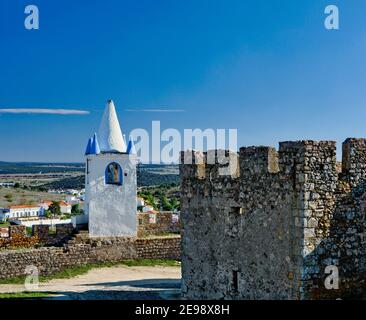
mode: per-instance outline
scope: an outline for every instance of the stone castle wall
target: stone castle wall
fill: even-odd
[[[182,289],[184,297],[190,299],[310,299],[356,296],[363,293],[366,255],[363,237],[365,226],[364,218],[366,204],[364,200],[366,173],[366,139],[347,139],[343,145],[342,174],[337,172],[335,141],[313,141],[281,142],[278,152],[272,147],[257,147],[241,148],[239,154],[226,151],[211,151],[207,153],[182,152],[182,163],[180,167],[182,195],[181,199],[182,239]],[[326,265],[335,265],[339,268],[340,290],[326,290],[324,285]],[[231,167],[220,160],[222,154],[233,159]],[[221,175],[223,170],[231,174]],[[186,162],[190,159],[194,160],[192,164]]]
[[[15,250],[0,252],[0,279],[6,279],[25,275],[26,267],[31,265],[37,267],[40,275],[50,275],[67,268],[93,263],[110,262],[119,262],[128,259],[180,259],[180,236],[167,238],[159,237],[145,239],[127,238],[93,238],[79,239],[72,241],[67,245],[63,247],[47,247],[36,249],[31,249]]]
[[[140,238],[136,239],[136,245],[137,257],[143,259],[166,259],[181,260],[181,251],[180,247],[181,241],[180,236],[173,236],[171,237],[167,237],[145,238],[147,239]]]
[[[151,235],[160,235],[166,233],[180,233],[180,221],[173,221],[172,217],[174,213],[171,211],[162,211],[155,213],[155,222],[150,222],[150,213],[143,213],[139,212],[137,215],[138,221],[138,229],[137,233],[138,237],[143,237]]]
[[[8,227],[8,237],[0,238],[0,249],[4,249],[25,248],[33,247],[40,244],[49,246],[54,245],[61,245],[70,239],[74,233],[74,230],[72,224],[57,224],[55,234],[50,234],[50,225],[33,225],[31,235],[27,235],[26,228],[24,225],[12,225]]]
[[[56,233],[50,233],[50,225],[33,225],[31,236],[27,236],[26,227],[22,225],[12,225],[7,229],[9,230],[8,237],[0,239],[0,248],[23,247],[31,247],[37,244],[41,244],[49,246],[56,245],[61,245],[69,240],[74,235],[75,231],[72,224],[56,224]],[[179,217],[177,221],[173,220],[173,216],[174,212],[170,211],[162,211],[154,214],[155,216],[154,222],[150,221],[150,213],[137,213],[138,226],[137,237],[157,236],[161,236],[168,233],[180,234],[180,224]],[[22,241],[19,241],[20,237]]]

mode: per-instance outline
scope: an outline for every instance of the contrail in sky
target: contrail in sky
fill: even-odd
[[[185,110],[183,109],[127,109],[124,111],[131,112],[185,112]]]
[[[7,109],[0,109],[0,113],[19,114],[45,114],[66,115],[87,115],[91,113],[88,111],[83,110],[63,109],[49,109],[29,108],[11,108]]]

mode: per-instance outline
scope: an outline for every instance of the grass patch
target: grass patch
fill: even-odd
[[[20,276],[16,277],[7,279],[0,279],[0,285],[5,284],[24,284],[25,280],[25,276]]]
[[[9,293],[0,293],[0,299],[23,299],[40,298],[44,298],[52,296],[52,294],[47,292],[33,292],[23,291],[25,292]]]
[[[180,236],[180,232],[160,232],[162,233],[150,234],[152,235],[147,235],[141,238],[146,238],[163,237],[167,237],[167,238],[171,237],[175,237]]]
[[[51,275],[39,276],[39,282],[47,282],[54,279],[67,279],[75,277],[81,275],[85,274],[93,269],[109,267],[122,266],[122,265],[131,267],[134,266],[180,266],[180,262],[175,260],[155,259],[140,259],[134,260],[130,259],[119,262],[109,262],[90,264],[68,268]],[[8,279],[0,279],[0,284],[24,284],[26,276],[21,276]]]
[[[32,236],[32,227],[26,227],[26,232],[28,236]]]
[[[11,224],[7,221],[3,222],[0,222],[0,228],[3,228],[11,226],[9,225]]]
[[[121,265],[121,263],[99,263],[97,264],[88,264],[65,269],[51,275],[47,275],[39,276],[39,282],[47,282],[54,279],[67,279],[75,277],[86,273],[95,268],[110,267],[118,265]],[[0,284],[24,284],[26,276],[20,276],[12,278],[0,280]]]
[[[135,260],[124,260],[122,263],[122,264],[130,267],[135,266],[181,266],[180,261],[175,260],[159,259],[139,259]]]
[[[26,190],[22,190],[14,188],[0,188],[0,208],[6,207],[12,204],[31,204],[36,198],[38,203],[44,200],[57,201],[64,200],[65,194],[51,194],[47,192],[41,191]]]

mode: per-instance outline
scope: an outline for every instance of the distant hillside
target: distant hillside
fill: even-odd
[[[54,173],[73,173],[74,176],[57,180],[41,185],[43,187],[50,189],[79,189],[84,188],[84,176],[85,168],[83,163],[44,163],[22,162],[0,162],[0,174],[37,174],[46,175]],[[137,171],[137,180],[138,186],[147,186],[170,185],[179,183],[179,169],[178,165],[162,165],[140,164],[139,163]]]
[[[50,173],[57,173],[78,172],[84,172],[84,163],[45,163],[23,162],[4,162],[0,161],[0,174],[37,174],[41,173],[45,174]]]
[[[159,165],[143,164],[139,164],[137,171],[137,182],[138,186],[152,186],[177,184],[180,182],[179,175],[179,165]]]
[[[45,184],[41,186],[47,189],[81,189],[85,187],[85,178],[84,174],[79,176],[66,178],[55,181]]]
[[[180,182],[179,177],[179,171],[177,165],[140,165],[137,171],[137,183],[139,187],[144,186],[151,186],[166,185],[177,184]],[[80,189],[85,187],[84,174],[76,177],[71,177],[55,181],[43,185],[41,186],[50,189]]]
[[[144,171],[137,174],[137,183],[139,187],[144,186],[149,186],[166,185],[177,184],[180,182],[179,175],[177,174],[158,174],[146,171]]]

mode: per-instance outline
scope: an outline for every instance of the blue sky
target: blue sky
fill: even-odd
[[[366,2],[362,0],[335,1],[310,0],[306,1],[284,0],[173,0],[111,0],[99,1],[1,0],[0,8],[0,108],[59,108],[88,110],[90,115],[0,114],[0,161],[82,161],[87,138],[97,130],[106,100],[112,98],[115,102],[123,131],[127,133],[134,128],[150,129],[152,120],[160,120],[162,128],[238,128],[238,145],[277,145],[278,141],[302,139],[323,139],[336,140],[339,144],[347,137],[366,137],[366,57]],[[329,31],[324,28],[324,8],[329,4],[338,5],[340,12],[340,31]],[[40,12],[40,30],[25,30],[24,25],[24,7],[29,4],[37,5]],[[178,113],[127,112],[134,108],[155,109],[168,108],[186,110]]]

